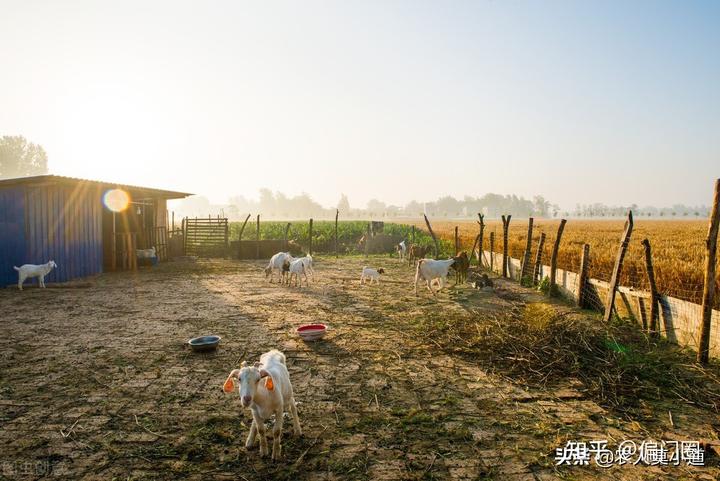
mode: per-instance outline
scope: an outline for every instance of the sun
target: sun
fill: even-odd
[[[120,212],[124,211],[128,207],[130,200],[128,193],[121,189],[109,189],[103,196],[103,202],[106,207],[110,210],[114,212]]]

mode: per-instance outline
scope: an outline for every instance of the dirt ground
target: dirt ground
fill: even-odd
[[[415,319],[430,314],[450,317],[467,311],[494,312],[529,302],[544,302],[538,294],[512,283],[497,282],[511,297],[464,287],[448,289],[434,300],[425,289],[416,299],[411,288],[413,271],[394,258],[321,258],[316,259],[316,276],[309,288],[296,289],[264,282],[261,262],[213,260],[171,262],[135,273],[106,274],[73,288],[0,290],[0,348],[0,476],[9,479],[277,479],[300,480],[367,479],[478,479],[529,480],[574,479],[720,479],[717,462],[705,467],[622,466],[605,469],[596,466],[554,467],[555,449],[570,441],[608,440],[611,447],[626,439],[717,440],[713,418],[708,413],[680,406],[673,413],[673,424],[664,416],[649,426],[613,415],[580,393],[571,379],[550,391],[529,389],[462,359],[445,353],[417,333]],[[285,424],[282,461],[273,462],[243,448],[250,424],[250,413],[241,409],[237,394],[227,395],[220,389],[229,371],[246,359],[253,361],[271,347],[285,351],[305,436],[293,439],[290,423]],[[295,337],[294,328],[308,322],[325,322],[332,328],[324,340],[306,344]],[[190,337],[214,333],[224,338],[216,354],[193,354],[185,343]],[[365,262],[388,270],[380,286],[359,286],[359,272]]]

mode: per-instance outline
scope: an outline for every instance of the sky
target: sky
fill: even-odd
[[[565,208],[588,203],[658,205],[711,203],[713,181],[720,175],[720,1],[614,1],[314,1],[68,1],[0,0],[0,135],[21,135],[47,149],[51,173],[181,190],[205,195],[217,203],[237,194],[254,199],[262,186],[291,195],[306,192],[325,206],[335,205],[343,192],[357,208],[373,197],[393,204],[488,193],[541,195]]]

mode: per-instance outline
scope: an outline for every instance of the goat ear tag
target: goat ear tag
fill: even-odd
[[[223,386],[223,390],[225,393],[229,393],[233,391],[234,387],[234,383],[232,377],[228,377]]]
[[[274,390],[274,385],[271,377],[269,375],[266,380],[265,385],[266,389],[270,391]]]

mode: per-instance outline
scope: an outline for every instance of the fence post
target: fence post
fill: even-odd
[[[648,239],[644,239],[642,242],[645,250],[645,256],[646,270],[651,293],[650,302],[650,318],[648,327],[650,334],[658,334],[658,323],[659,313],[658,304],[659,300],[657,287],[655,282],[654,269],[652,259],[651,245]]]
[[[414,244],[415,242],[415,227],[413,224],[411,227],[411,244]]]
[[[538,282],[540,272],[542,264],[542,256],[546,235],[543,231],[540,236],[537,253],[536,252],[535,264],[533,272],[532,281],[533,284],[537,284]]]
[[[284,248],[287,252],[288,248],[288,235],[291,224],[291,223],[288,222],[285,228],[284,235]]]
[[[478,212],[480,230],[478,239],[479,253],[478,263],[479,267],[482,267],[483,252],[484,230],[485,226],[484,221],[484,215]]]
[[[181,223],[183,235],[183,255],[187,255],[187,221],[186,223],[187,217],[184,217]],[[115,218],[113,213],[113,232],[115,232]],[[114,244],[113,249],[115,249],[115,241]]]
[[[606,302],[604,315],[603,318],[604,322],[609,322],[613,311],[616,292],[622,269],[623,260],[627,250],[633,227],[633,222],[632,211],[628,211],[628,218],[625,224],[625,229],[621,241],[610,282],[609,290]]]
[[[313,220],[311,217],[309,220],[309,243],[308,254],[312,256],[312,250],[313,230]]]
[[[256,259],[260,259],[260,214],[257,214],[256,227]]]
[[[454,231],[455,254],[453,255],[457,256],[459,252],[459,241],[458,230],[458,226],[455,226]]]
[[[716,276],[717,239],[720,221],[720,179],[717,179],[715,185],[714,199],[709,224],[708,234],[706,240],[706,252],[705,277],[703,293],[702,314],[702,320],[701,324],[698,328],[698,336],[699,342],[697,359],[699,363],[707,364],[709,360],[709,351],[712,311],[715,292]]]
[[[241,227],[238,238],[238,258],[241,258],[241,251],[242,253],[241,242],[243,233],[251,215],[250,213],[249,213]]]
[[[502,276],[504,278],[508,277],[508,233],[511,215],[502,215],[503,231],[503,253]]]
[[[533,223],[534,221],[533,217],[529,217],[528,222],[528,226],[527,239],[526,246],[521,266],[520,278],[521,283],[528,274],[527,272],[530,267],[531,247],[533,227]]]
[[[490,248],[490,271],[494,273],[494,252],[495,236],[495,232],[491,232],[489,236]]]
[[[566,219],[561,219],[558,229],[551,256],[550,276],[549,295],[553,296],[557,294],[556,277],[557,261],[561,239],[564,229],[566,223]]]
[[[367,259],[369,252],[369,248],[371,229],[371,225],[368,221],[367,226],[365,239],[365,256]]]
[[[430,234],[433,239],[435,248],[435,254],[434,258],[437,259],[439,258],[439,246],[437,238],[434,233],[427,217],[427,215],[423,214],[424,219],[427,226]]]
[[[587,275],[589,262],[590,258],[589,259],[590,244],[584,244],[583,249],[580,268],[578,284],[578,294],[577,305],[582,308],[584,307],[585,303],[585,286],[587,282]]]
[[[339,209],[336,209],[335,223],[334,238],[334,244],[335,256],[337,259],[338,255],[338,223]]]

